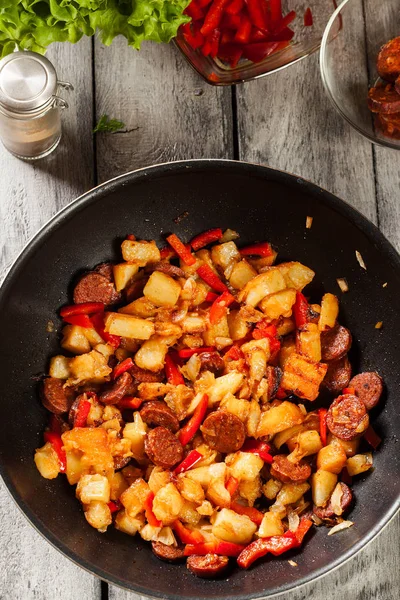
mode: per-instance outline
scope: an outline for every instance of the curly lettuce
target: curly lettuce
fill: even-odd
[[[0,56],[2,57],[18,48],[44,53],[48,45],[54,42],[78,42],[83,35],[91,36],[98,32],[103,43],[109,46],[117,35],[123,35],[132,47],[139,50],[142,42],[148,40],[159,42],[169,42],[177,33],[179,27],[191,19],[183,13],[190,0],[0,0]]]

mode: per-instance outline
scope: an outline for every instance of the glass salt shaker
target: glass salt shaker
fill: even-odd
[[[46,58],[34,52],[26,51],[12,53],[0,60],[0,139],[7,150],[17,157],[26,160],[35,160],[49,155],[57,146],[61,138],[61,125],[60,110],[68,107],[67,103],[57,95],[59,88],[73,89],[71,84],[58,81],[55,69],[51,62]]]

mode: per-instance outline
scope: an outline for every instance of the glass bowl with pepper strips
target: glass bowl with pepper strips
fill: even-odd
[[[195,70],[209,83],[216,85],[227,85],[253,79],[281,69],[307,56],[319,48],[324,28],[336,5],[334,0],[307,1],[279,0],[191,0],[185,12],[192,20],[179,28],[176,43]]]
[[[349,330],[338,323],[339,301],[333,293],[325,293],[319,303],[311,303],[304,288],[315,278],[313,270],[297,261],[277,263],[277,252],[267,241],[240,246],[238,232],[214,228],[199,234],[187,243],[173,233],[166,238],[167,245],[160,250],[154,241],[137,240],[131,233],[121,244],[122,262],[100,264],[74,282],[73,303],[59,310],[63,321],[61,347],[64,353],[54,356],[41,388],[41,399],[50,416],[44,435],[44,445],[36,450],[34,459],[38,470],[46,480],[65,474],[81,504],[87,523],[104,534],[111,525],[124,533],[148,540],[156,557],[171,562],[187,561],[187,567],[196,577],[217,577],[235,564],[245,570],[264,556],[275,557],[298,549],[308,539],[311,526],[326,525],[331,535],[354,524],[345,518],[353,505],[352,478],[369,470],[373,464],[372,452],[381,442],[369,422],[369,411],[379,402],[383,384],[378,372],[354,374],[347,355],[353,341]]]

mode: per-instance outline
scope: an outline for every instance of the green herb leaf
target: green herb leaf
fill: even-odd
[[[120,121],[115,119],[110,119],[106,114],[102,115],[92,133],[103,132],[115,132],[125,127],[124,123]]]

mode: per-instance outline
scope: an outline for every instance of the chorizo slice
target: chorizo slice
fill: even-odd
[[[125,395],[128,395],[128,391],[131,389],[132,383],[132,379],[131,375],[127,371],[121,375],[113,382],[107,385],[106,389],[100,394],[99,399],[102,403],[107,404],[115,404],[119,402]]]
[[[179,420],[173,412],[167,405],[166,403],[160,400],[153,400],[145,403],[140,412],[142,420],[147,424],[153,426],[161,426],[166,428],[175,433],[180,429]]]
[[[166,261],[161,261],[150,265],[146,268],[146,272],[150,272],[157,271],[164,273],[173,277],[187,278],[187,274],[183,270],[176,266],[171,264]]]
[[[107,306],[117,303],[120,299],[120,294],[117,293],[113,283],[108,280],[105,276],[95,272],[89,272],[81,277],[74,289],[73,296],[73,300],[75,304],[90,302],[99,302]]]
[[[156,557],[167,562],[181,562],[184,558],[184,547],[179,547],[167,545],[161,542],[153,541],[152,544],[152,550]]]
[[[215,374],[219,374],[224,370],[225,366],[224,361],[217,351],[213,352],[203,352],[198,355],[200,359],[201,365],[201,370],[207,370],[212,372]]]
[[[327,413],[326,420],[327,425],[332,434],[341,439],[349,441],[362,434],[368,428],[369,422],[369,418],[364,404],[360,398],[352,394],[346,394],[340,396],[333,401]]]
[[[129,370],[130,373],[137,382],[142,383],[158,383],[164,380],[164,374],[162,371],[158,372],[152,372],[145,369],[141,368],[134,364]]]
[[[273,367],[269,365],[267,367],[267,371],[266,375],[268,382],[268,401],[272,400],[275,396],[279,387],[283,374],[282,370],[278,367]]]
[[[302,461],[296,463],[292,463],[288,460],[286,455],[275,455],[270,470],[270,475],[275,478],[284,483],[294,482],[299,483],[306,481],[311,476],[311,468],[309,464]]]
[[[369,90],[368,95],[368,106],[371,111],[377,113],[391,114],[400,112],[400,97],[395,88],[394,84],[387,84],[386,86],[374,87]]]
[[[396,80],[395,83],[395,88],[398,94],[400,94],[400,75],[399,75]]]
[[[367,410],[370,410],[377,405],[382,394],[383,390],[383,381],[377,372],[364,372],[353,377],[349,383],[348,387],[354,388],[356,394],[364,404]]]
[[[41,389],[41,399],[44,407],[51,412],[57,415],[65,413],[69,411],[75,399],[75,395],[72,390],[64,386],[65,382],[60,379],[50,377],[45,379],[44,380]]]
[[[119,470],[123,468],[128,465],[131,461],[131,457],[125,457],[117,455],[113,457],[114,467],[115,470]]]
[[[346,355],[350,349],[352,342],[352,337],[350,331],[346,328],[338,324],[335,327],[327,331],[321,332],[321,351],[322,361],[325,362],[336,361]]]
[[[223,411],[218,410],[210,414],[205,420],[201,428],[206,443],[214,450],[226,454],[238,451],[243,445],[246,436],[244,424],[236,415]]]
[[[109,282],[114,283],[113,266],[113,264],[109,262],[103,262],[105,263],[101,263],[95,267],[94,272],[98,273],[103,276],[107,278]]]
[[[343,389],[350,386],[349,385],[352,373],[352,368],[347,356],[345,356],[337,361],[333,361],[328,364],[328,369],[322,384],[328,391],[335,395],[340,394]]]
[[[351,490],[348,485],[343,482],[339,482],[337,485],[341,486],[342,495],[340,501],[341,515],[336,515],[333,506],[330,500],[326,507],[318,507],[314,506],[313,509],[314,514],[323,520],[328,520],[335,519],[336,516],[340,516],[349,510],[351,504],[353,499],[353,494]]]
[[[182,445],[176,436],[169,430],[161,426],[149,431],[145,439],[145,451],[150,460],[156,465],[166,469],[170,469],[182,460],[183,456],[183,449]]]
[[[187,560],[187,567],[190,572],[199,577],[204,578],[215,578],[223,574],[227,570],[229,562],[228,557],[210,553],[204,556],[196,555],[189,556]]]
[[[377,62],[377,69],[381,78],[387,81],[395,81],[400,74],[400,37],[396,37],[385,44],[381,49],[378,55]]]

